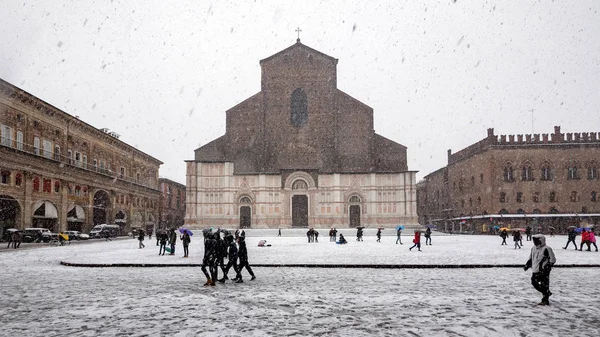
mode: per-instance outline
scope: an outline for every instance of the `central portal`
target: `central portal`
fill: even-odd
[[[296,195],[292,197],[292,226],[295,227],[304,227],[304,228],[308,227],[308,197],[305,195]]]

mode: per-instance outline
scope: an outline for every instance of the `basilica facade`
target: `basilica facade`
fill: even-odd
[[[417,224],[416,190],[416,171],[408,171],[406,147],[374,132],[373,109],[337,88],[337,59],[306,46],[298,40],[295,44],[261,61],[261,91],[226,111],[226,134],[195,150],[194,159],[187,161],[186,184],[186,206],[185,225],[195,228],[213,226],[249,228],[364,227],[388,227]]]

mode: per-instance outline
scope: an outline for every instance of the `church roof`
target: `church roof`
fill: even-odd
[[[222,136],[206,144],[195,150],[195,160],[205,162],[223,162],[227,161],[225,150],[226,145],[225,143],[226,139],[225,136]]]
[[[300,42],[299,38],[296,43],[285,49],[264,59],[260,60],[260,64],[267,62],[279,56],[288,52],[293,49],[298,48],[302,48],[310,52],[328,59],[332,60],[336,65],[338,61],[338,59],[337,59],[317,50],[314,49],[305,45]]]

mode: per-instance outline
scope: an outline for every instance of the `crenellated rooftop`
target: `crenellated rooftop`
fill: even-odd
[[[480,141],[469,146],[453,154],[449,148],[448,153],[448,164],[456,162],[476,154],[491,146],[523,146],[534,145],[557,144],[567,145],[570,144],[582,144],[593,143],[600,144],[600,132],[565,133],[561,133],[561,126],[554,126],[554,133],[548,134],[539,134],[495,135],[493,128],[488,128],[488,136]]]

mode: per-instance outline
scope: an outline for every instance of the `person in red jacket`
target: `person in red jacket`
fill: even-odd
[[[421,246],[420,241],[420,237],[421,233],[419,230],[415,230],[415,232],[413,241],[414,245],[408,249],[411,250],[416,247],[417,247],[419,251],[421,251],[420,248]]]
[[[581,236],[581,240],[580,249],[579,249],[581,252],[584,245],[588,245],[589,248],[589,234],[586,229],[583,229],[582,232]]]

